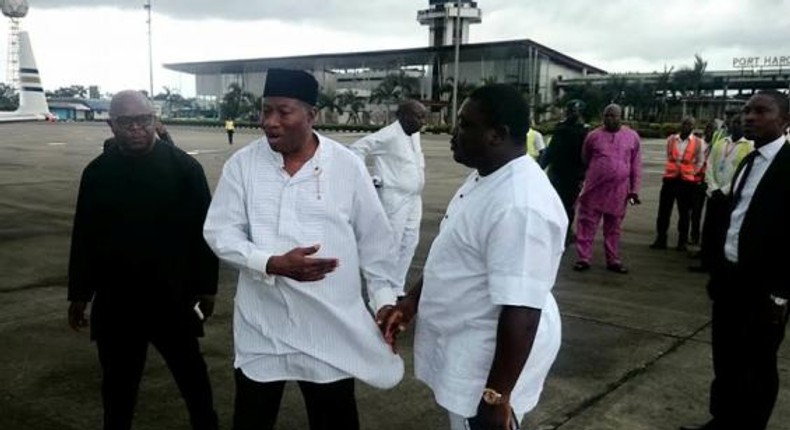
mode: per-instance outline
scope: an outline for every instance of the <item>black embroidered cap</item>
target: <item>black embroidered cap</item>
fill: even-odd
[[[268,70],[263,95],[265,97],[285,97],[297,99],[315,107],[317,102],[318,92],[318,83],[314,76],[302,70],[280,69],[274,68]]]

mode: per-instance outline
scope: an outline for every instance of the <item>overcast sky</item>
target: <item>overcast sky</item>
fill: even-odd
[[[483,23],[471,26],[470,41],[474,43],[528,38],[610,72],[663,70],[665,66],[690,66],[696,52],[709,62],[709,70],[731,70],[733,56],[790,56],[790,0],[608,0],[600,2],[585,0],[477,0],[483,12]],[[158,67],[163,63],[421,47],[428,44],[428,30],[416,21],[417,10],[427,8],[428,0],[153,0],[154,92],[159,92],[166,85],[187,96],[194,95],[194,78]],[[29,0],[30,10],[21,27],[30,33],[44,86],[49,90],[72,84],[99,85],[103,93],[128,88],[148,89],[148,60],[145,0]],[[0,56],[3,66],[0,76],[5,76],[7,22],[0,24]]]

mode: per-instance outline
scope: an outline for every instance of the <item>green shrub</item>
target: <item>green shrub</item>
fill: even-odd
[[[660,128],[661,132],[665,138],[672,134],[677,133],[680,129],[680,124],[678,123],[663,123]]]

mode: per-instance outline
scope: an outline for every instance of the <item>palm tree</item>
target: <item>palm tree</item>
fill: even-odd
[[[459,104],[469,96],[477,87],[476,85],[468,83],[466,80],[463,80],[458,83],[458,88],[457,86]],[[447,100],[451,102],[452,95],[453,89],[454,78],[450,77],[446,79],[444,84],[440,87],[439,92],[440,96],[447,96]],[[484,86],[486,81],[484,79]]]
[[[628,88],[628,83],[625,77],[615,74],[611,74],[602,88],[605,95],[605,100],[603,100],[603,104],[615,103],[622,104],[626,91]],[[601,112],[605,106],[600,106],[595,112]]]
[[[700,97],[701,85],[703,83],[708,62],[704,60],[699,54],[695,54],[695,60],[693,70],[692,68],[693,74],[691,75],[694,79],[694,84],[695,96]]]
[[[371,103],[388,103],[395,102],[410,98],[419,94],[420,82],[418,78],[406,75],[403,70],[396,74],[388,74],[372,92],[370,97]]]
[[[390,123],[391,109],[392,105],[404,100],[418,96],[420,93],[420,82],[419,78],[409,76],[401,69],[399,73],[388,74],[372,92],[369,99],[371,104],[385,105],[387,114],[386,122]]]
[[[658,101],[656,95],[656,86],[653,84],[649,84],[640,79],[635,82],[627,82],[622,103],[633,108],[633,118],[639,121],[643,121],[648,118],[650,113],[658,106]]]
[[[246,118],[252,122],[254,122],[260,115],[260,109],[262,105],[262,97],[257,97],[252,93],[248,91],[244,91],[241,98],[239,117]]]
[[[459,110],[461,104],[478,86],[471,84],[464,80],[463,80],[458,83],[457,89],[458,107]],[[453,89],[454,77],[449,77],[439,89],[439,93],[440,99],[452,104]],[[450,117],[453,113],[449,109],[445,109],[444,119],[446,123],[453,123]]]
[[[674,89],[680,92],[683,99],[683,115],[686,116],[686,98],[691,95],[699,97],[701,93],[701,87],[705,77],[705,73],[707,66],[707,62],[699,54],[695,54],[695,60],[693,68],[683,67],[674,73],[672,77],[673,85]]]
[[[256,105],[257,99],[254,94],[244,90],[238,83],[231,83],[228,87],[228,92],[223,96],[223,100],[221,104],[221,110],[223,118],[236,119],[242,117],[246,117],[256,110]]]
[[[357,97],[352,91],[345,91],[338,94],[337,101],[338,105],[349,113],[349,116],[347,120],[347,124],[359,124],[361,121],[359,114],[364,107],[364,102]]]
[[[707,62],[699,54],[695,54],[695,62],[693,68],[683,67],[676,71],[672,76],[672,80],[676,89],[684,96],[694,94],[695,96],[699,96],[701,91],[701,85],[704,81]]]
[[[172,116],[173,109],[178,109],[184,106],[185,102],[185,99],[171,88],[163,85],[163,91],[153,97],[153,100],[158,101],[164,101],[163,112],[168,116]]]
[[[672,75],[674,68],[674,66],[668,68],[665,66],[663,71],[659,76],[656,82],[656,90],[661,93],[661,98],[659,102],[658,113],[658,121],[662,123],[665,119],[667,110],[667,102],[670,92]]]
[[[328,121],[325,118],[324,122],[336,122],[334,119],[335,114],[339,115],[344,112],[343,107],[338,103],[339,97],[335,91],[328,91],[326,92],[320,92],[318,96],[316,107],[319,112],[324,112],[331,119]]]
[[[563,110],[569,101],[574,100],[583,100],[585,103],[585,107],[582,113],[582,117],[586,119],[595,118],[599,116],[605,105],[609,103],[607,96],[601,87],[591,85],[590,83],[569,87],[565,91],[563,97],[556,101],[556,106]]]
[[[672,74],[672,87],[673,93],[678,92],[681,98],[684,98],[690,95],[693,91],[695,81],[694,72],[690,67],[682,67]]]

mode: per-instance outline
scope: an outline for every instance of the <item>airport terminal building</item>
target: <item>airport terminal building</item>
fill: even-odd
[[[429,46],[420,48],[268,58],[164,64],[168,69],[193,75],[196,81],[196,94],[198,99],[209,103],[219,101],[232,83],[236,83],[245,90],[257,95],[262,93],[267,70],[271,68],[290,68],[311,71],[316,77],[324,93],[352,92],[356,97],[366,100],[387,75],[404,74],[419,81],[419,98],[428,104],[437,107],[447,106],[452,100],[446,89],[454,81],[456,53],[454,41],[458,39],[458,81],[460,85],[475,86],[487,82],[507,83],[518,87],[535,105],[552,103],[559,97],[558,80],[581,78],[590,75],[605,75],[605,71],[564,54],[529,39],[473,44],[468,43],[468,26],[481,21],[481,12],[476,2],[467,0],[453,1],[429,0],[429,8],[418,12],[417,18],[420,23],[429,27]]]
[[[222,97],[232,82],[255,94],[262,94],[267,69],[273,68],[291,68],[311,71],[319,81],[323,91],[336,91],[351,90],[361,97],[368,96],[387,74],[402,72],[419,79],[421,83],[421,99],[426,100],[437,100],[439,86],[453,78],[454,46],[432,47],[409,49],[238,60],[166,64],[167,69],[195,75],[197,97]],[[489,80],[517,86],[539,103],[552,103],[557,97],[556,82],[563,79],[572,79],[594,74],[606,74],[602,70],[530,40],[510,41],[461,45],[459,52],[459,81],[475,85]]]

